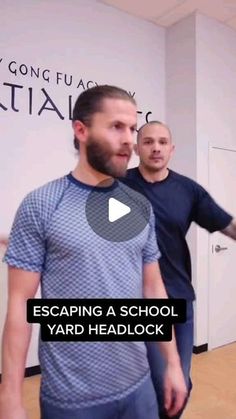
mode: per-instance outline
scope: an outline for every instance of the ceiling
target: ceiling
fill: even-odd
[[[236,0],[97,0],[101,3],[112,6],[130,14],[150,21],[160,26],[168,27],[188,15],[196,11],[213,18],[235,29],[236,31]]]

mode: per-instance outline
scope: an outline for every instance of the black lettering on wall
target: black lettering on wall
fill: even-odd
[[[16,88],[22,89],[23,87],[24,86],[8,83],[4,83],[2,84],[10,87],[11,87],[11,107],[13,111],[18,112],[19,112],[19,108],[18,110],[15,106],[15,96]]]
[[[59,117],[60,119],[64,120],[64,118],[55,104],[48,94],[44,88],[41,88],[42,91],[46,97],[46,99],[44,103],[38,113],[38,115],[42,115],[40,114],[45,110],[55,111]],[[45,106],[49,103],[52,106],[50,107]]]

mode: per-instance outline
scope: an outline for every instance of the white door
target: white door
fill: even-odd
[[[211,349],[236,341],[236,242],[220,233],[217,232],[210,235],[209,268],[209,340],[208,338],[209,349]],[[210,146],[210,161],[209,170],[210,190],[211,194],[218,203],[231,214],[236,217],[236,150]]]

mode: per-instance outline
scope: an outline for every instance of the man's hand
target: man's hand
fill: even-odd
[[[165,409],[169,417],[175,416],[179,412],[183,406],[186,400],[187,394],[187,389],[180,363],[175,364],[167,365],[165,373],[164,382],[165,407]]]

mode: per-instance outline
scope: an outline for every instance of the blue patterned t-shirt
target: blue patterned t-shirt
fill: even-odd
[[[70,174],[47,184],[28,194],[18,209],[13,225],[5,258],[8,265],[28,271],[41,273],[41,289],[43,298],[143,298],[143,285],[142,276],[143,264],[156,261],[160,256],[156,241],[154,216],[152,212],[148,223],[141,233],[130,240],[119,242],[108,241],[94,233],[87,220],[85,208],[87,199],[92,187],[79,182]],[[65,408],[79,408],[107,402],[122,398],[136,389],[150,373],[146,355],[146,348],[143,342],[45,342],[39,341],[39,356],[42,374],[41,395],[46,402]],[[116,180],[111,188],[121,188],[129,192],[129,188]],[[101,188],[101,193],[106,193],[111,187]]]

